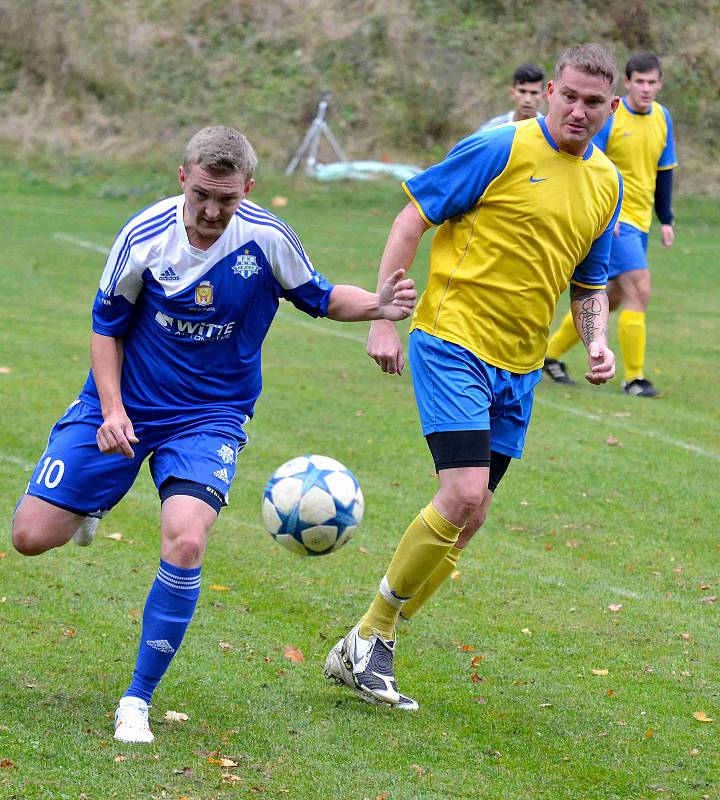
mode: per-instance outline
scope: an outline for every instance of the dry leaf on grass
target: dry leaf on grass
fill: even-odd
[[[531,635],[531,631],[530,629],[526,627],[521,630],[521,633],[525,635]]]
[[[226,784],[231,784],[243,782],[243,778],[237,775],[230,773],[222,773],[222,782]]]
[[[234,649],[232,644],[228,642],[224,641],[219,641],[218,646],[221,651],[231,651]]]
[[[470,664],[471,668],[475,668],[484,660],[484,656],[482,655],[475,655],[471,660]]]
[[[458,580],[461,574],[459,570],[454,570],[451,574],[450,576],[451,580]]]
[[[553,704],[548,702],[540,704],[541,709],[542,708],[552,708]]]
[[[288,659],[293,663],[300,663],[304,662],[304,655],[301,649],[288,645],[286,645],[283,652],[284,657]]]
[[[474,683],[478,683],[483,681],[484,679],[477,673],[472,673],[470,676],[470,680]]]
[[[119,532],[115,532],[113,533],[103,534],[104,538],[115,541],[123,541],[124,539],[123,534]]]
[[[690,633],[689,633],[684,632],[680,634],[680,637],[685,641],[690,641],[692,637]]]
[[[214,591],[230,591],[230,588],[226,586],[217,584],[213,584],[208,587],[208,589]]]
[[[621,442],[615,437],[610,435],[606,438],[605,442],[608,446],[612,446],[621,447],[623,446]]]
[[[609,604],[607,608],[608,608],[609,611],[614,612],[612,613],[618,612],[623,609],[623,605],[621,604]]]
[[[591,669],[591,673],[596,676],[605,676],[609,674],[609,670],[607,669]]]
[[[3,559],[7,557],[7,553],[3,551],[0,551],[0,559]]]
[[[170,721],[185,721],[189,719],[188,715],[182,712],[177,712],[173,710],[167,710],[163,718]]]
[[[2,366],[1,368],[0,366],[0,374],[9,374],[12,372],[11,368]]]
[[[63,630],[63,636],[67,638],[75,638],[77,635],[77,631],[74,627],[69,627]]]
[[[115,763],[119,763],[127,761],[127,756],[122,755],[118,755],[113,758]]]
[[[16,768],[16,763],[9,758],[4,758],[0,760],[0,768],[5,769],[11,769]]]
[[[361,547],[358,547],[358,552],[362,554],[369,554],[369,552],[367,548],[363,546],[359,546]]]
[[[414,763],[411,767],[416,773],[418,776],[422,776],[426,774],[427,770],[423,767],[419,765],[415,764]]]
[[[712,604],[716,602],[717,598],[715,595],[706,597],[700,599],[699,602],[708,604]]]
[[[700,710],[693,713],[692,716],[698,721],[704,723],[712,723],[714,720],[706,715],[706,713],[704,710]]]
[[[128,611],[127,616],[135,622],[139,621],[141,617],[142,613],[139,608],[133,608]]]

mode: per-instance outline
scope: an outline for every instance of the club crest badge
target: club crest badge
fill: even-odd
[[[247,279],[259,272],[261,268],[257,261],[256,256],[250,254],[250,251],[246,248],[244,253],[237,255],[236,263],[232,266],[233,274],[239,274],[242,278]]]
[[[213,285],[208,281],[203,281],[195,287],[195,303],[200,306],[210,306],[213,302]]]

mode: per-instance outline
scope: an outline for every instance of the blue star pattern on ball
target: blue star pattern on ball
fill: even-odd
[[[345,544],[361,522],[364,510],[364,499],[357,480],[351,471],[334,459],[318,455],[297,457],[279,467],[268,480],[263,497],[263,518],[268,531],[279,544],[296,553],[304,555],[323,555],[335,551]]]

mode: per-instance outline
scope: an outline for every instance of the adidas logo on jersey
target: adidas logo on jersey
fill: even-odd
[[[165,281],[179,281],[180,277],[175,273],[170,265],[165,271],[160,274],[160,280]]]
[[[213,475],[224,482],[229,485],[229,478],[227,470],[228,469],[222,468],[215,471]]]
[[[170,644],[165,638],[160,640],[147,640],[146,644],[156,650],[163,653],[170,654],[175,652],[174,648]]]

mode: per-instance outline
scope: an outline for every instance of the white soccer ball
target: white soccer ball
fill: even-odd
[[[335,551],[348,541],[361,522],[364,510],[364,499],[356,477],[343,464],[331,458],[318,455],[309,455],[292,459],[278,468],[269,479],[264,491],[262,509],[264,522],[271,536],[281,545],[297,554],[311,556],[324,555]]]

